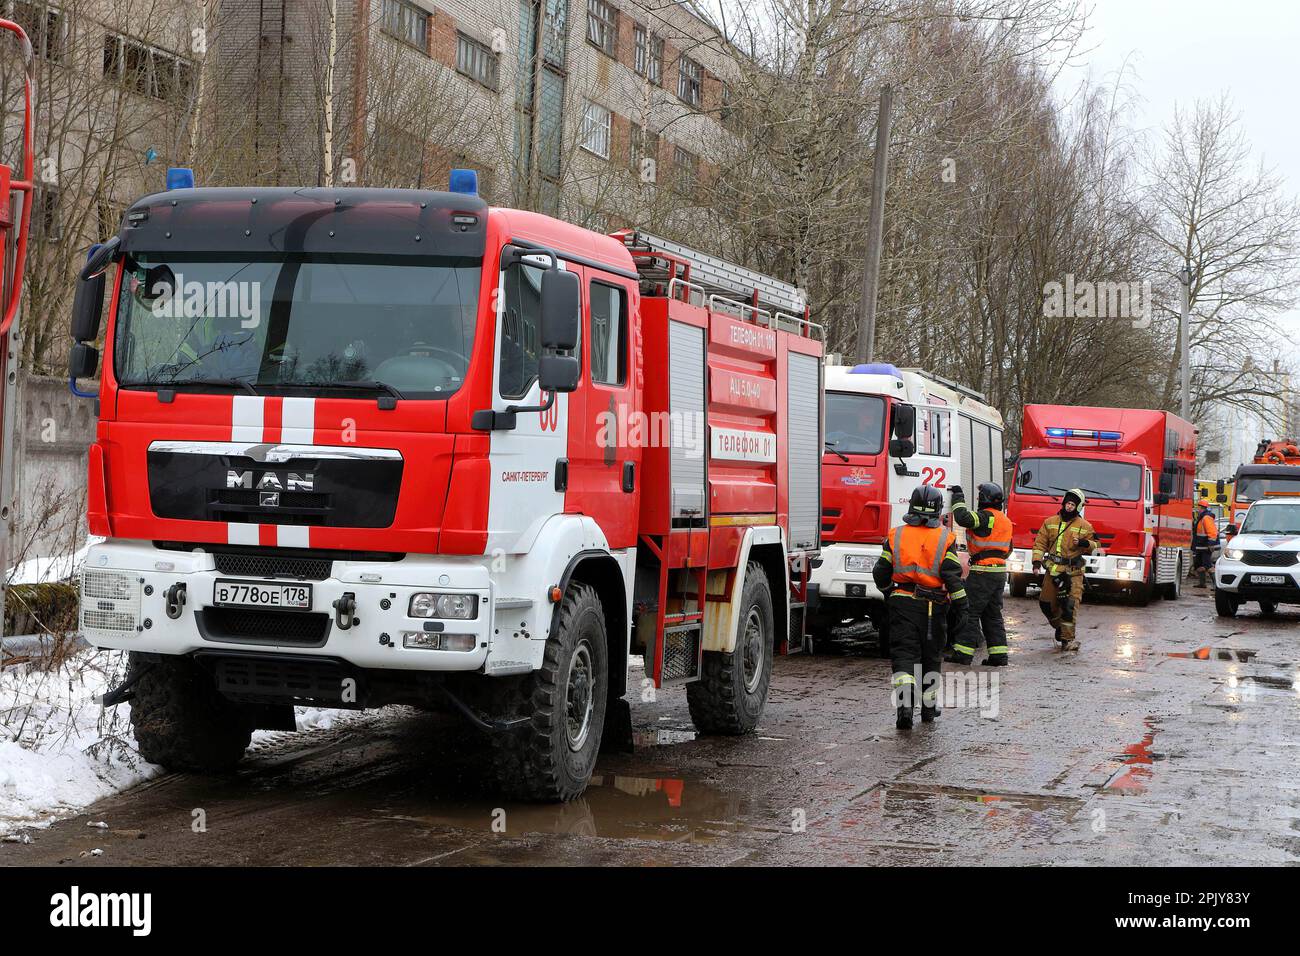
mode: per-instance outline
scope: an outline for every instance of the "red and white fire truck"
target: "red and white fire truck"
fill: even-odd
[[[88,553],[82,589],[82,630],[94,645],[132,651],[128,679],[105,702],[131,701],[134,730],[146,759],[175,767],[226,766],[241,757],[254,727],[293,728],[292,704],[361,708],[393,703],[440,704],[490,731],[504,788],[521,797],[561,801],[582,792],[592,772],[607,712],[625,708],[629,656],[643,654],[647,688],[685,682],[694,724],[706,734],[753,730],[766,700],[773,653],[801,644],[806,566],[818,547],[822,345],[797,288],[636,231],[604,236],[540,214],[490,207],[477,195],[471,171],[454,172],[451,190],[193,188],[185,171],[172,171],[171,190],[142,198],[126,212],[121,231],[88,260],[74,322],[73,379],[95,373],[103,286],[114,264],[89,482],[89,529],[108,539]]]
[[[914,489],[924,483],[945,491],[952,485],[960,485],[973,503],[978,483],[1003,480],[1003,418],[979,393],[919,369],[899,369],[887,363],[852,366],[826,366],[825,451],[822,461],[822,552],[812,571],[809,619],[819,632],[849,618],[871,617],[880,633],[885,603],[871,576],[890,528],[901,523]],[[957,528],[960,544],[964,549],[964,530]]]
[[[1156,591],[1168,599],[1177,599],[1191,564],[1191,538],[1195,489],[1196,428],[1173,413],[1156,410],[1035,404],[1024,407],[1021,447],[1006,510],[1014,525],[1014,549],[1008,563],[1011,594],[1024,597],[1029,583],[1040,583],[1041,576],[1032,573],[1032,547],[1041,522],[1059,509],[1061,497],[1071,488],[1081,489],[1087,497],[1084,515],[1098,533],[1101,552],[1086,556],[1085,585],[1092,588],[1124,591],[1137,603],[1145,605]]]

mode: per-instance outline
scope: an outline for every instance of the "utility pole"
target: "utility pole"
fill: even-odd
[[[1179,335],[1180,367],[1181,375],[1181,416],[1190,422],[1190,407],[1191,403],[1190,384],[1189,334],[1190,312],[1190,288],[1193,275],[1190,264],[1185,264],[1178,274],[1181,288],[1181,305]]]
[[[888,166],[888,152],[891,130],[892,86],[887,84],[882,87],[874,157],[873,185],[869,216],[866,254],[864,267],[856,359],[858,363],[873,361],[880,258],[883,239],[884,206]]]

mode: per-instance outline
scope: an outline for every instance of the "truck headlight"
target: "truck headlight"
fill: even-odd
[[[845,570],[848,572],[867,572],[871,570],[872,562],[870,555],[847,555],[845,559]]]
[[[408,616],[419,618],[438,618],[460,620],[470,620],[476,618],[478,598],[475,594],[452,594],[429,592],[421,592],[411,595],[408,607]]]
[[[1223,550],[1223,555],[1230,560],[1239,561],[1244,557],[1244,549],[1236,548],[1227,548]]]
[[[1117,558],[1116,563],[1117,570],[1138,571],[1142,568],[1142,558]]]
[[[80,612],[82,626],[89,631],[104,632],[136,633],[140,607],[141,588],[138,576],[120,572],[86,568],[82,574]]]

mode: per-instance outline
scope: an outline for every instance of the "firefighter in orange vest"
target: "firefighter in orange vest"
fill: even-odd
[[[970,562],[967,586],[969,613],[964,631],[954,632],[946,662],[969,665],[983,638],[989,655],[981,664],[988,666],[1005,666],[1009,661],[1003,613],[1003,595],[1006,583],[1006,563],[1012,546],[1013,524],[1002,510],[1004,499],[1003,489],[995,483],[987,482],[979,484],[977,492],[977,510],[973,512],[966,505],[962,488],[955,485],[951,487],[952,511],[956,523],[967,529],[966,540]]]
[[[1084,556],[1092,552],[1097,542],[1095,529],[1081,514],[1087,499],[1084,492],[1076,488],[1065,492],[1059,511],[1045,520],[1039,528],[1033,551],[1033,571],[1042,573],[1040,608],[1055,630],[1055,637],[1061,650],[1077,650],[1076,625],[1077,609],[1082,600],[1085,570]]]
[[[953,603],[955,631],[961,631],[966,615],[966,594],[954,533],[941,525],[943,494],[933,486],[923,485],[913,491],[903,525],[893,528],[873,572],[875,583],[887,596],[894,705],[897,709],[897,729],[912,728],[917,686],[921,685],[922,721],[931,722],[938,716],[941,673],[949,602]]]
[[[1208,498],[1202,497],[1199,502],[1199,511],[1194,528],[1192,544],[1194,557],[1193,566],[1198,573],[1198,582],[1195,587],[1206,588],[1207,572],[1212,569],[1213,563],[1212,556],[1218,540],[1218,530]]]

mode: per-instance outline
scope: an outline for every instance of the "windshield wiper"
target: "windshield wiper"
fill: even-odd
[[[1096,490],[1076,485],[1076,489],[1085,493],[1091,495],[1101,498],[1117,505],[1121,503],[1120,501]],[[1052,490],[1063,492],[1068,492],[1075,489],[1064,488],[1056,486],[1052,486]]]
[[[253,384],[243,380],[232,378],[188,378],[170,380],[148,381],[129,384],[137,384],[170,389],[189,386],[214,387],[224,387],[240,389],[249,394],[255,395],[260,394]]]
[[[839,442],[833,441],[825,441],[824,444],[825,448],[838,456],[845,462],[849,462],[850,460],[847,456],[834,447]]]
[[[283,384],[324,389],[338,388],[343,389],[377,391],[386,393],[397,400],[404,400],[405,396],[393,386],[385,382],[374,380],[351,380],[347,381],[314,382],[298,383],[285,383]]]

